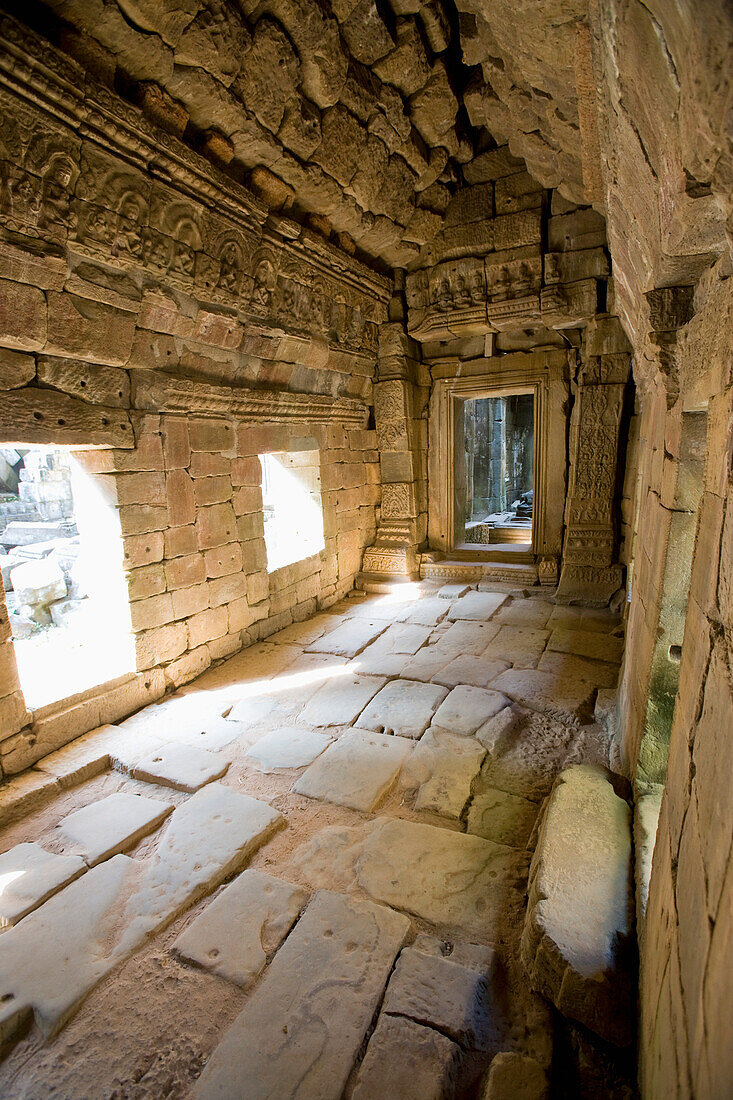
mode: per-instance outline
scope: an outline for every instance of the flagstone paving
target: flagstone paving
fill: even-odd
[[[529,869],[542,803],[567,764],[610,764],[606,728],[592,721],[598,690],[605,701],[616,682],[623,644],[617,618],[610,613],[554,606],[546,590],[477,590],[469,584],[425,582],[390,595],[352,596],[214,666],[181,690],[118,724],[91,731],[0,788],[0,964],[0,1040],[8,1040],[0,1067],[0,1095],[21,1100],[75,1100],[89,1096],[169,1096],[379,1100],[464,1100],[504,1081],[545,1080],[553,1061],[553,1016],[547,1003],[527,982],[519,956]]]

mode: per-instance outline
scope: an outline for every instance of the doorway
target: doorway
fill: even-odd
[[[457,549],[506,546],[527,549],[532,545],[534,505],[534,471],[535,401],[533,392],[486,394],[465,400],[456,419],[456,433],[454,485],[456,490],[455,543]]]

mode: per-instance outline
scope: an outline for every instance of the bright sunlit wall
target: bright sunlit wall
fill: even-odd
[[[321,492],[319,451],[308,451],[268,453],[259,456],[262,472],[262,488],[264,527],[268,574],[317,554],[325,548]]]

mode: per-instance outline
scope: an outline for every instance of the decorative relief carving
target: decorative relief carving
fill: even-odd
[[[28,31],[6,18],[0,18],[0,228],[55,245],[68,243],[69,250],[127,268],[143,268],[167,283],[294,331],[318,335],[343,348],[370,356],[376,352],[377,326],[386,318],[389,282],[293,222],[268,218],[265,210],[252,195],[171,135],[159,131],[136,109],[105,88],[81,79],[81,70]],[[180,182],[180,188],[160,181],[162,177]],[[31,73],[27,58],[38,60]]]
[[[183,412],[195,408],[200,412],[233,417],[239,421],[266,424],[297,422],[314,423],[337,423],[349,429],[364,429],[368,418],[368,407],[355,399],[262,390],[239,389],[234,387],[211,385],[137,369],[132,376],[132,404],[135,409],[165,412]]]
[[[453,334],[464,335],[486,330],[486,279],[483,259],[467,257],[437,265],[428,272],[423,271],[408,275],[406,281],[406,292],[409,315],[408,330],[413,337],[425,339]]]
[[[378,425],[385,421],[394,421],[407,417],[407,383],[397,380],[377,383],[374,388],[374,397],[375,419]]]

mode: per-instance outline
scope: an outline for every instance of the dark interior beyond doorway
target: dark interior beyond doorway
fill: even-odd
[[[530,543],[532,535],[534,433],[534,399],[532,394],[514,394],[506,396],[483,397],[464,401],[464,429],[466,474],[465,517],[465,542],[470,543]]]

